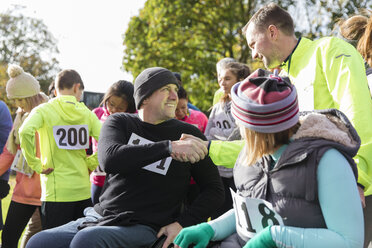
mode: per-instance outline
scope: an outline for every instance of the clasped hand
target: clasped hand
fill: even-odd
[[[207,146],[208,142],[194,136],[186,134],[182,134],[180,140],[174,141],[171,142],[172,148],[172,153],[171,155],[173,159],[183,162],[188,162],[195,163],[205,158],[205,157],[208,153],[208,151]]]

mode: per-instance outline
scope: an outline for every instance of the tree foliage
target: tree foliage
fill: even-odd
[[[350,16],[364,12],[364,10],[372,8],[372,1],[368,0],[301,0],[297,2],[297,4],[292,6],[289,10],[295,21],[296,31],[304,36],[314,39],[333,34],[334,24],[341,18],[347,19]]]
[[[223,57],[234,57],[241,61],[248,61],[249,52],[241,30],[253,10],[253,6],[246,1],[224,0],[211,1],[181,0],[148,0],[138,16],[132,18],[124,37],[125,53],[123,63],[126,70],[137,76],[143,69],[153,66],[162,66],[174,71],[181,72],[183,82],[192,102],[205,111],[210,107],[214,91],[218,88],[215,69],[216,62]]]
[[[224,57],[232,57],[241,62],[248,64],[252,70],[262,65],[256,62],[252,62],[245,38],[241,30],[258,8],[267,3],[266,1],[232,0],[148,0],[138,16],[132,17],[124,36],[124,50],[123,67],[135,77],[146,68],[154,66],[161,66],[181,73],[183,82],[192,102],[204,111],[208,110],[211,106],[213,95],[218,86],[216,78],[215,62]],[[349,14],[359,10],[355,6],[365,7],[369,5],[368,1],[330,1],[325,0],[297,1],[284,0],[280,1],[273,1],[289,11],[294,18],[296,27],[303,35],[313,38],[328,34],[335,19],[344,13],[347,8]],[[301,23],[296,22],[301,19]]]
[[[22,7],[16,6],[0,14],[0,89],[1,99],[6,102],[13,112],[15,108],[14,103],[6,98],[5,88],[8,77],[6,71],[8,64],[13,63],[20,65],[26,71],[33,75],[40,83],[42,91],[46,92],[49,85],[53,80],[54,77],[59,70],[59,64],[56,56],[58,53],[57,42],[42,20],[22,15]]]

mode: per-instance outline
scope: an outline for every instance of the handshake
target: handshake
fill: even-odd
[[[171,156],[174,159],[178,161],[195,163],[203,159],[207,156],[208,152],[208,145],[209,141],[206,141],[192,135],[186,134],[182,134],[181,138],[179,140],[171,142],[172,149]]]

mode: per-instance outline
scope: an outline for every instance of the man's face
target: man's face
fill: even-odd
[[[179,99],[175,114],[177,119],[180,120],[182,120],[188,113],[188,108],[187,106],[188,100],[184,98],[180,98],[182,99]]]
[[[270,34],[268,30],[264,31],[260,30],[252,23],[250,23],[247,30],[246,35],[247,43],[251,50],[253,59],[258,59],[263,61],[265,67],[270,69],[279,66],[281,63],[278,51],[276,51],[275,47],[272,42],[270,38]]]
[[[178,97],[177,93],[179,88],[174,84],[167,84],[154,92],[151,96],[145,99],[143,108],[146,108],[151,116],[150,117],[152,123],[157,124],[175,117],[175,112],[177,105],[178,101]]]

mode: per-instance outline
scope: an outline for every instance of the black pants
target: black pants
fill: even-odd
[[[42,202],[41,211],[41,216],[42,226],[43,230],[52,228],[57,227],[84,216],[83,211],[86,207],[92,206],[91,198],[85,200],[73,202]]]
[[[11,201],[8,211],[4,227],[2,233],[2,248],[17,248],[19,240],[22,234],[22,233],[31,217],[35,211],[36,207],[40,209],[38,206],[19,203]]]

